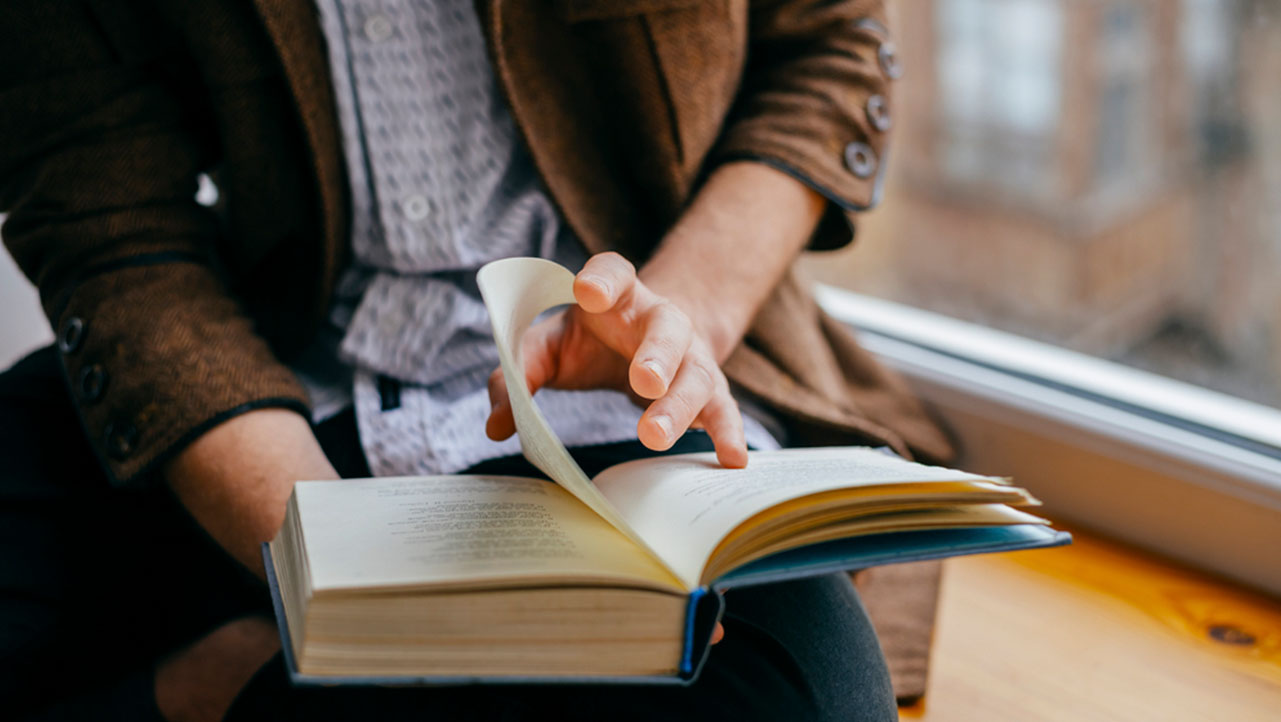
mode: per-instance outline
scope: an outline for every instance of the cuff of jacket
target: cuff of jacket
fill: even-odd
[[[307,394],[293,373],[280,363],[208,267],[184,261],[113,268],[82,281],[55,315],[56,341],[69,390],[89,442],[115,487],[145,487],[158,479],[157,468],[209,429],[241,413],[268,407],[288,408],[310,418]]]
[[[880,20],[863,17],[847,21],[815,20],[801,53],[782,52],[777,63],[766,63],[746,79],[746,89],[709,160],[712,165],[739,160],[757,161],[786,173],[825,197],[830,204],[809,243],[810,250],[828,250],[848,244],[854,237],[855,215],[877,206],[884,190],[889,132],[892,126],[891,83],[902,73],[887,29]]]

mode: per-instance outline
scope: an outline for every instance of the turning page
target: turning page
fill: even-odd
[[[552,307],[577,303],[573,294],[574,274],[559,264],[539,258],[513,258],[490,262],[478,271],[478,284],[490,316],[522,451],[528,460],[638,545],[661,560],[646,540],[633,529],[610,502],[598,491],[555,434],[534,402],[525,380],[521,339],[535,318]]]

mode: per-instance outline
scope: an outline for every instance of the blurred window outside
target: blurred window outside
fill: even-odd
[[[1274,407],[1281,407],[1281,97],[1281,0],[901,0],[893,24],[906,68],[892,99],[896,135],[884,202],[863,219],[852,251],[820,255],[809,267],[818,281],[984,325]]]
[[[906,375],[954,429],[967,452],[963,462],[985,473],[1011,473],[1046,501],[1048,512],[1281,595],[1281,573],[1273,554],[1281,540],[1281,127],[1281,0],[900,0],[892,19],[905,70],[891,100],[896,135],[883,203],[861,218],[857,242],[850,250],[812,256],[808,265],[825,309],[862,330],[863,344]],[[1099,505],[1120,483],[1127,491],[1120,504]]]
[[[963,182],[990,182],[1011,193],[1051,193],[1051,158],[1047,151],[1060,110],[1061,36],[1053,31],[1060,25],[1061,9],[1058,0],[1029,0],[1012,4],[1002,0],[945,0],[938,4],[938,23],[947,30],[937,33],[942,169],[949,178]]]

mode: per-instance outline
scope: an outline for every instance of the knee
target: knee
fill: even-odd
[[[768,684],[751,687],[753,694],[760,697],[761,719],[794,719],[877,721],[898,719],[887,667],[870,621],[846,575],[831,575],[731,593],[726,601],[735,625],[726,624],[727,642],[735,635],[754,635],[753,652],[761,655],[770,669],[768,676],[781,687]],[[786,708],[793,712],[785,717],[771,716]]]
[[[843,573],[808,580],[815,588],[813,596],[814,633],[821,638],[815,643],[827,664],[817,660],[811,661],[816,687],[814,694],[820,703],[821,719],[867,722],[897,720],[898,714],[888,669],[874,628],[848,576]]]

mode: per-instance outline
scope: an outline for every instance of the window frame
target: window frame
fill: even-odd
[[[959,465],[977,472],[1011,476],[1043,501],[1046,515],[1104,534],[1281,596],[1281,411],[1131,368],[942,315],[820,284],[814,290],[822,308],[854,328],[863,346],[903,375],[950,428],[963,450]]]

